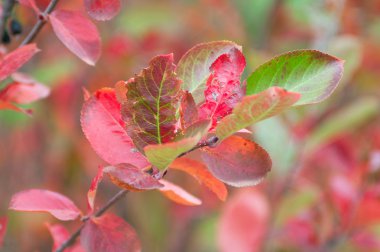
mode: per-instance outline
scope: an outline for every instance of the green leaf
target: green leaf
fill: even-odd
[[[236,105],[232,113],[221,120],[216,129],[216,135],[221,140],[240,130],[245,128],[257,122],[280,113],[294,104],[301,96],[297,93],[290,92],[278,87],[272,87],[262,92],[254,95],[244,97],[242,101]]]
[[[204,91],[206,86],[206,82],[208,78],[211,73],[210,68],[212,64],[217,58],[223,54],[228,53],[232,48],[236,48],[241,51],[241,46],[238,45],[230,41],[216,41],[214,42],[204,43],[196,45],[184,54],[180,60],[177,67],[176,71],[179,77],[183,82],[183,88],[189,91],[193,96],[196,103],[198,104],[204,101]]]
[[[184,135],[177,138],[177,141],[163,144],[153,145],[149,145],[144,148],[145,154],[149,161],[160,170],[167,168],[179,155],[188,151],[195,147],[203,137],[207,134],[208,130],[211,126],[211,120],[203,120],[195,123],[187,129]]]
[[[344,61],[324,53],[313,50],[299,50],[280,55],[265,63],[256,69],[247,79],[247,95],[255,94],[263,91],[272,86],[278,86],[290,91],[300,93],[302,97],[295,105],[301,105],[321,102],[329,96],[337,86],[343,74],[343,65]]]
[[[176,112],[179,105],[180,81],[176,76],[174,72],[175,66],[173,63],[173,54],[156,56],[149,62],[149,67],[144,69],[137,75],[126,83],[127,90],[127,98],[122,107],[122,114],[126,124],[127,131],[137,148],[142,152],[145,146],[151,144],[160,144],[172,141],[175,136]]]

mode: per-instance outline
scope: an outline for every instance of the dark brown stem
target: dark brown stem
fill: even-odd
[[[16,2],[15,0],[3,0],[3,14],[0,20],[0,36],[3,36],[4,32],[6,30],[5,26],[6,27],[8,20],[11,15],[13,8]]]
[[[20,45],[20,47],[25,45],[33,41],[46,22],[49,14],[52,13],[52,12],[56,6],[59,0],[51,0],[51,1],[44,11],[45,12],[40,13],[38,19],[38,20],[32,29],[22,42]]]

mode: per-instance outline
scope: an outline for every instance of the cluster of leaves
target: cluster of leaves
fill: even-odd
[[[175,67],[172,54],[158,56],[149,61],[149,66],[127,81],[120,81],[112,88],[103,88],[90,95],[87,91],[81,115],[81,123],[84,134],[97,154],[110,165],[100,167],[88,193],[88,212],[82,218],[85,222],[81,234],[81,245],[77,244],[75,249],[89,251],[100,251],[125,248],[129,251],[137,251],[141,249],[136,233],[127,223],[115,215],[107,214],[102,216],[94,210],[94,202],[98,184],[106,173],[114,184],[126,191],[158,190],[166,197],[178,203],[188,205],[199,205],[202,201],[180,187],[164,179],[165,174],[173,169],[185,172],[192,176],[205,185],[223,201],[227,198],[227,190],[224,183],[237,187],[257,185],[271,169],[271,160],[267,152],[259,145],[248,137],[246,128],[255,123],[280,113],[293,106],[317,103],[328,97],[336,87],[342,75],[344,62],[334,57],[317,51],[309,50],[295,51],[278,56],[257,68],[244,82],[240,80],[246,64],[240,45],[227,41],[219,41],[198,45],[187,51]],[[82,214],[74,204],[64,196],[54,192],[33,189],[21,192],[13,196],[9,209],[24,211],[47,211],[60,220],[75,220]],[[61,226],[49,226],[55,240],[55,248],[60,247],[68,237],[67,231]]]

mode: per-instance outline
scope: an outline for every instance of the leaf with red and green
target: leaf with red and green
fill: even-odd
[[[204,120],[193,124],[184,131],[184,135],[177,136],[176,140],[172,142],[161,144],[153,145],[149,145],[144,148],[145,155],[151,163],[156,167],[161,170],[166,169],[178,156],[191,150],[195,147],[208,132],[211,125],[209,120]]]
[[[132,226],[131,226],[121,218],[111,213],[107,213],[100,217],[95,218],[91,218],[85,223],[84,227],[81,232],[80,238],[82,246],[86,251],[97,252],[105,252],[103,251],[112,252],[122,251],[135,252],[141,252],[141,245],[138,237],[135,231]]]
[[[242,101],[235,106],[232,113],[221,120],[217,126],[215,132],[219,139],[222,140],[240,130],[260,121],[278,114],[289,108],[300,99],[300,95],[298,93],[290,92],[278,87],[272,87],[262,92],[254,95],[246,96],[242,99]]]
[[[149,63],[149,67],[144,69],[137,75],[127,82],[127,98],[123,105],[122,111],[123,117],[126,122],[127,131],[138,149],[142,152],[145,146],[152,144],[162,144],[174,140],[177,119],[176,114],[179,104],[180,87],[181,81],[176,77],[172,54],[155,56]]]
[[[108,175],[113,183],[121,188],[134,191],[147,190],[157,189],[163,187],[161,183],[150,174],[130,164],[117,164],[119,165],[105,167],[103,172]]]
[[[4,80],[5,79],[15,72],[33,57],[39,50],[36,46],[36,44],[32,43],[34,44],[29,44],[22,47],[18,48],[11,52],[7,54],[1,59],[0,64],[0,81]]]
[[[10,204],[9,209],[19,211],[42,212],[47,212],[51,214],[58,219],[64,221],[73,220],[79,217],[81,213],[74,203],[68,198],[58,193],[46,190],[34,189],[22,191],[13,195]]]
[[[53,245],[52,252],[56,251],[60,246],[70,238],[70,234],[66,228],[62,225],[59,224],[51,225],[48,222],[46,225],[53,239]],[[77,242],[64,250],[66,251],[64,252],[83,252],[85,251],[81,246],[79,242]]]
[[[109,20],[116,16],[120,10],[121,6],[121,4],[120,0],[84,0],[84,5],[89,15],[94,19],[100,21],[104,21]]]
[[[178,66],[176,70],[178,76],[183,82],[183,88],[188,91],[192,94],[196,103],[199,104],[203,102],[205,98],[204,95],[204,91],[206,88],[206,83],[211,73],[210,68],[213,63],[218,58],[222,55],[228,53],[231,49],[235,48],[241,51],[241,47],[233,42],[229,41],[213,41],[215,42],[204,43],[196,45],[184,54],[178,63]]]
[[[240,187],[253,186],[261,182],[266,175],[271,169],[272,162],[267,152],[260,146],[256,143],[238,136],[230,136],[214,148],[208,147],[204,148],[202,152],[202,158],[207,165],[209,170],[215,177],[232,186]]]
[[[194,177],[199,183],[203,184],[213,192],[215,193],[220,200],[225,201],[228,192],[226,186],[219,180],[214,177],[208,170],[204,163],[191,159],[184,157],[178,158],[170,164],[169,169],[173,169],[182,171]]]
[[[76,11],[60,10],[55,10],[49,15],[49,19],[52,26],[54,32],[60,41],[73,53],[86,63],[90,65],[94,65],[100,56],[101,50],[101,43],[99,33],[96,26],[80,12]]]
[[[205,102],[199,107],[199,115],[200,119],[212,119],[212,127],[216,126],[217,122],[227,115],[231,113],[234,106],[240,101],[243,96],[243,88],[241,87],[240,78],[246,64],[245,59],[240,50],[233,48],[226,54],[221,55],[210,67],[211,74],[208,79],[206,85],[206,89],[204,93],[205,97]]]
[[[23,113],[29,116],[33,115],[32,114],[32,110],[28,109],[24,109],[15,105],[11,103],[0,100],[0,110],[12,110],[18,112]]]
[[[120,111],[121,107],[120,103],[117,101],[115,91],[110,88],[103,88],[94,93],[84,104],[81,113],[81,123],[82,129],[86,137],[97,154],[105,161],[112,165],[123,163],[129,163],[139,168],[144,168],[150,165],[144,156],[138,152],[134,145],[132,140],[127,133],[125,129],[125,124],[121,117]]]
[[[6,232],[7,228],[8,218],[6,217],[0,217],[0,249],[3,245],[4,239]]]
[[[202,204],[202,201],[189,193],[182,188],[168,181],[161,179],[160,182],[165,186],[161,188],[159,188],[159,190],[164,196],[173,201],[179,204],[190,206],[194,206]]]
[[[195,102],[193,97],[192,94],[187,91],[185,91],[181,97],[180,108],[179,113],[180,111],[180,117],[181,129],[184,129],[188,127],[199,120],[198,109]]]
[[[89,212],[92,213],[94,209],[94,205],[98,187],[99,183],[102,181],[103,177],[103,167],[101,166],[99,166],[97,174],[93,179],[91,183],[90,187],[87,193],[87,203]]]
[[[320,102],[330,96],[337,86],[343,74],[343,67],[344,61],[327,54],[314,50],[299,50],[280,55],[274,58],[260,66],[247,78],[247,95],[257,94],[273,86],[277,86],[291,92],[301,93],[301,97],[295,105],[302,105]]]

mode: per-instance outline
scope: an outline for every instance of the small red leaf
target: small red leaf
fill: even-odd
[[[241,191],[234,195],[226,204],[221,216],[218,231],[218,244],[221,252],[229,252],[233,251],[246,252],[257,252],[262,251],[261,247],[267,228],[269,217],[269,205],[266,198],[260,193],[256,191]]]
[[[28,61],[32,58],[33,55],[39,51],[39,50],[36,46],[36,44],[32,43],[34,44],[29,44],[19,48],[4,56],[0,63],[0,81],[4,80],[5,79],[20,68],[21,67]]]
[[[198,119],[198,109],[191,93],[187,91],[186,90],[182,97],[181,102],[180,109],[181,127],[182,129],[186,128],[195,123]]]
[[[222,181],[230,185],[239,187],[246,186],[252,186],[258,184],[270,170],[272,165],[270,157],[266,151],[256,143],[238,136],[230,136],[214,148],[203,148],[202,157],[213,175]]]
[[[213,127],[214,127],[220,119],[231,113],[235,104],[240,101],[243,96],[243,90],[240,83],[240,78],[246,64],[245,59],[240,50],[232,48],[229,53],[221,55],[211,66],[210,69],[212,72],[208,79],[206,84],[205,97],[205,103],[201,105],[199,112],[200,119],[212,119]]]
[[[228,192],[225,185],[217,179],[208,171],[206,166],[202,163],[198,161],[183,157],[184,158],[178,158],[168,167],[171,169],[175,169],[183,171],[189,174],[198,180],[198,181],[206,186],[217,195],[220,200],[225,201]]]
[[[101,50],[101,45],[99,33],[95,25],[80,12],[63,10],[55,10],[49,15],[49,19],[56,35],[63,44],[71,51],[81,59],[85,62],[90,65],[94,65],[100,56]]]
[[[133,252],[137,252],[141,251],[141,245],[137,235],[134,229],[126,222],[122,218],[110,213],[109,213],[97,218],[92,218],[86,222],[84,227],[81,233],[81,243],[83,247],[86,251],[97,252],[126,252],[124,251]]]
[[[125,131],[125,125],[121,118],[120,110],[121,104],[116,100],[115,90],[108,88],[104,88],[99,90],[84,103],[81,114],[81,123],[82,129],[86,137],[97,154],[105,161],[112,165],[123,163],[130,163],[139,168],[143,168],[149,165],[149,164],[145,157],[135,149],[135,147],[131,139]]]
[[[3,101],[0,100],[0,110],[12,110],[18,112],[23,113],[29,116],[33,115],[31,110],[26,110],[22,108],[18,107],[15,105],[11,103]]]
[[[8,220],[7,217],[0,217],[0,248],[2,247],[4,239],[6,233],[7,225]]]
[[[64,196],[58,193],[46,190],[32,189],[17,193],[12,197],[9,208],[10,209],[18,211],[47,212],[51,214],[58,219],[63,221],[72,220],[76,219],[81,213],[80,211],[71,200]]]
[[[120,11],[121,5],[120,0],[84,0],[84,4],[89,15],[94,19],[101,21],[109,20],[116,16],[119,11]]]
[[[109,176],[113,183],[125,189],[132,190],[148,190],[155,189],[163,187],[163,186],[158,180],[154,178],[149,174],[134,166],[129,164],[120,164],[115,166],[109,166],[104,168],[104,172]]]
[[[201,200],[190,194],[186,191],[180,187],[165,180],[161,179],[160,181],[164,186],[163,188],[159,188],[159,191],[165,196],[169,199],[179,204],[191,206],[199,205],[202,203]]]
[[[103,167],[101,166],[99,166],[97,175],[94,177],[91,183],[89,190],[87,194],[87,200],[89,212],[92,213],[94,208],[94,204],[98,186],[101,181],[103,177]]]
[[[65,242],[70,238],[70,233],[67,231],[65,227],[59,224],[54,225],[50,225],[48,222],[46,225],[53,239],[54,243],[53,245],[52,252],[54,252]],[[83,252],[85,251],[77,241],[75,244],[65,249],[65,252]]]

